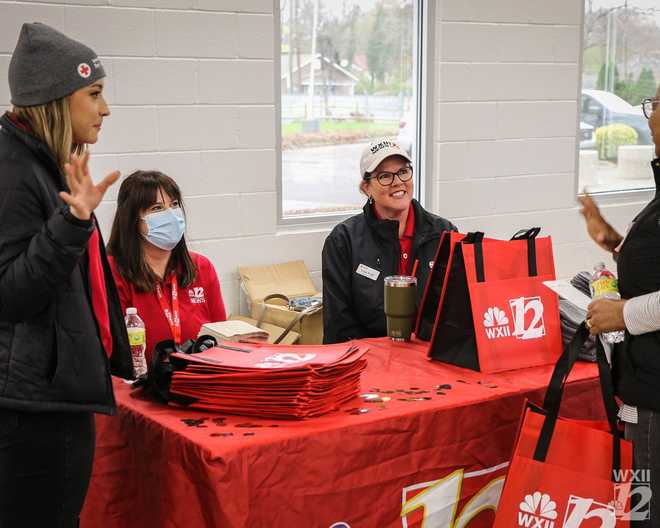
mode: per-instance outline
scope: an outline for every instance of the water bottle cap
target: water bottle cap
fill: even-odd
[[[133,307],[129,307],[127,308],[126,309],[126,315],[136,315],[137,313],[137,308]]]

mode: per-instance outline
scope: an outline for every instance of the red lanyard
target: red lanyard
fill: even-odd
[[[156,284],[156,294],[164,313],[170,327],[175,344],[178,345],[181,343],[181,326],[179,314],[178,289],[178,282],[175,274],[173,274],[171,279],[172,299],[172,308],[169,307],[160,284]]]

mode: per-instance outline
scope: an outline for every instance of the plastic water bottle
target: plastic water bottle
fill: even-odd
[[[590,283],[590,288],[593,300],[604,299],[619,300],[621,297],[618,288],[618,282],[613,273],[606,268],[605,263],[601,262],[594,266],[594,271]],[[603,332],[602,337],[606,343],[612,344],[622,342],[626,334],[622,331]]]
[[[137,309],[133,307],[126,308],[125,324],[126,324],[132,358],[135,378],[139,378],[144,377],[147,373],[147,366],[145,354],[146,348],[146,332],[144,323],[137,313]]]

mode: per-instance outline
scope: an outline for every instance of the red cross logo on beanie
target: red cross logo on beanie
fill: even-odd
[[[78,65],[77,70],[79,75],[83,78],[88,78],[91,74],[91,69],[89,65],[85,63],[82,63]]]

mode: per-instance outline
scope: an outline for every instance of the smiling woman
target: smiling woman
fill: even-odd
[[[91,474],[95,440],[93,412],[112,413],[115,408],[110,372],[129,378],[133,376],[131,356],[117,294],[93,214],[109,186],[117,180],[119,173],[114,171],[95,185],[89,172],[86,145],[96,143],[103,119],[110,114],[102,95],[105,72],[95,53],[88,47],[41,23],[24,24],[8,68],[12,110],[0,117],[0,347],[0,526],[76,526]]]
[[[391,275],[416,274],[418,303],[430,272],[441,233],[457,229],[450,221],[427,212],[413,197],[413,170],[411,157],[398,144],[384,137],[367,145],[363,151],[360,163],[360,191],[369,198],[361,213],[337,225],[326,239],[322,255],[322,266],[324,309],[324,343],[334,343],[356,338],[385,336],[386,332],[384,309],[384,278]]]

